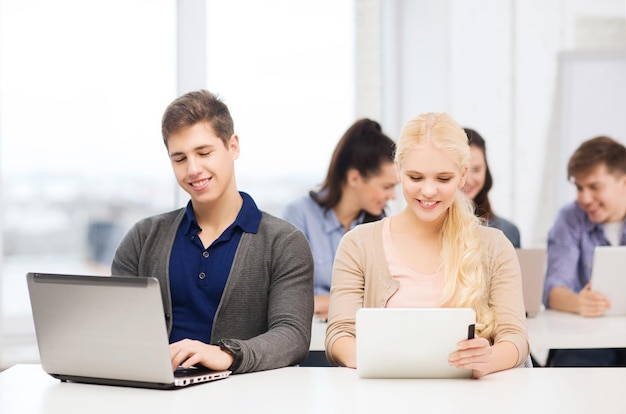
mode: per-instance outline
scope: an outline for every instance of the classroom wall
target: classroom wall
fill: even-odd
[[[558,96],[559,55],[562,51],[603,49],[626,50],[625,2],[621,0],[507,0],[398,0],[381,3],[383,20],[383,60],[383,86],[387,91],[382,111],[382,122],[393,136],[397,136],[402,124],[421,112],[448,111],[459,123],[477,129],[487,141],[489,162],[494,178],[494,186],[490,195],[495,212],[512,220],[520,227],[523,247],[544,246],[549,228],[559,207],[555,197],[550,197],[557,185],[570,186],[563,171],[554,171],[557,147],[550,144],[558,138],[559,107]],[[602,125],[598,125],[598,133],[602,133]]]

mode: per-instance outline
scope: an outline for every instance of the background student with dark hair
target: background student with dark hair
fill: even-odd
[[[476,131],[470,128],[464,128],[470,148],[470,168],[463,191],[473,200],[476,206],[476,215],[484,220],[488,226],[497,228],[504,232],[507,237],[516,248],[521,247],[520,233],[518,227],[513,223],[494,213],[488,196],[493,184],[493,180],[487,160],[486,151],[486,143],[482,136]]]
[[[281,214],[283,218],[292,223],[304,233],[310,244],[314,260],[315,306],[315,315],[324,320],[327,315],[333,261],[338,244],[345,233],[360,224],[380,219],[385,215],[385,208],[388,201],[395,198],[395,188],[398,181],[393,162],[395,143],[383,133],[380,124],[370,119],[359,119],[351,125],[338,142],[333,153],[325,178],[320,189],[297,199],[286,205]]]

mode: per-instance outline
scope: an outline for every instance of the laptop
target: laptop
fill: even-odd
[[[517,248],[516,251],[521,270],[523,294],[523,299],[526,312],[526,316],[531,318],[537,315],[541,310],[543,305],[542,300],[547,262],[547,251],[543,248]]]
[[[457,350],[457,343],[465,339],[474,338],[475,311],[468,308],[360,308],[356,314],[356,368],[358,376],[362,378],[469,378],[472,374],[472,370],[453,367],[448,365],[449,355]]]
[[[213,371],[199,367],[173,372],[170,359],[168,337],[161,294],[158,279],[150,277],[90,276],[41,273],[27,273],[27,283],[42,368],[51,376],[64,381],[163,389],[173,389],[228,377],[231,371]]]
[[[591,288],[607,296],[611,303],[611,307],[604,315],[626,315],[626,246],[599,246],[594,249],[591,280]]]

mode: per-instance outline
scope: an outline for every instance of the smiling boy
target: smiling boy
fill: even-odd
[[[170,351],[173,369],[200,364],[214,370],[229,369],[236,373],[264,370],[297,364],[305,358],[309,348],[313,310],[313,262],[306,238],[293,225],[259,210],[251,197],[236,188],[234,162],[240,155],[239,137],[234,133],[234,125],[227,106],[216,96],[204,90],[187,93],[173,101],[167,108],[162,119],[162,135],[177,183],[190,197],[187,207],[141,220],[131,229],[118,247],[112,265],[112,275],[156,276],[161,284],[165,315],[170,337]]]
[[[608,298],[592,289],[591,274],[593,255],[596,246],[617,245],[626,245],[625,219],[626,215],[626,147],[607,136],[599,136],[583,142],[570,158],[567,169],[568,177],[576,186],[577,194],[576,200],[561,209],[548,236],[548,261],[544,292],[544,304],[550,308],[579,314],[586,317],[594,317],[602,315],[610,306]],[[623,363],[623,350],[601,350],[565,350],[551,351],[551,360],[554,365],[567,366],[589,366],[612,365]]]

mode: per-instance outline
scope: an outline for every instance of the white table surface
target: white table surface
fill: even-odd
[[[226,379],[177,390],[166,391],[73,383],[63,383],[45,374],[39,365],[15,365],[0,374],[0,414],[45,413],[49,414],[150,413],[220,412],[237,413],[353,413],[407,412],[483,413],[491,411],[511,413],[624,413],[623,391],[626,380],[626,368],[519,368],[492,374],[480,379],[431,380],[359,379],[355,370],[347,368],[318,368],[292,367],[256,373],[233,375]]]
[[[589,318],[576,314],[551,310],[544,310],[535,316],[527,319],[528,333],[531,348],[546,349],[585,348],[626,348],[626,316],[604,316]]]

